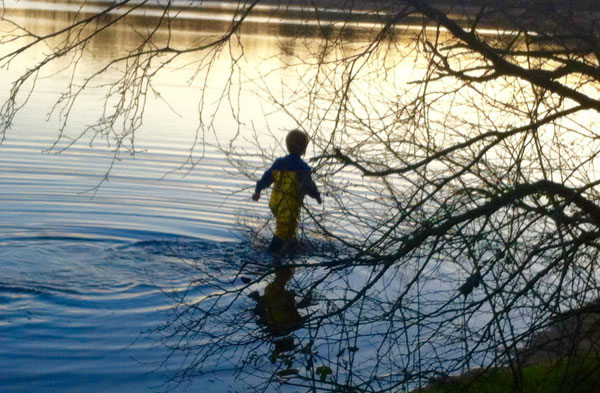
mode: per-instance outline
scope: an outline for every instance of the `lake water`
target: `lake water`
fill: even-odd
[[[367,156],[386,159],[378,136],[360,130],[377,130],[400,125],[394,106],[411,99],[408,81],[421,80],[427,64],[402,52],[408,42],[394,36],[382,59],[374,52],[366,61],[353,64],[353,90],[347,108],[332,108],[350,72],[338,64],[365,46],[363,33],[368,35],[379,15],[360,16],[347,34],[351,39],[333,50],[313,36],[315,29],[328,36],[335,28],[310,19],[301,27],[295,17],[304,16],[299,7],[288,7],[284,17],[271,17],[269,6],[258,6],[242,30],[242,39],[222,48],[221,55],[205,57],[205,50],[150,58],[142,55],[140,67],[129,60],[110,65],[111,60],[128,54],[161,18],[160,9],[151,5],[134,10],[126,23],[109,28],[90,41],[84,52],[59,57],[45,66],[36,79],[35,90],[16,117],[0,148],[0,392],[65,392],[244,391],[254,376],[250,373],[239,379],[236,370],[240,354],[223,351],[220,364],[209,364],[205,374],[196,373],[188,386],[170,383],[195,358],[186,351],[170,351],[161,340],[170,330],[160,330],[179,309],[173,298],[184,294],[194,300],[211,293],[214,287],[195,282],[199,266],[215,266],[225,290],[240,285],[235,268],[248,261],[271,261],[262,248],[256,247],[248,228],[260,228],[269,215],[265,197],[259,204],[249,201],[254,182],[274,157],[285,154],[281,142],[287,131],[299,125],[322,132],[309,148],[307,159],[334,143],[357,144]],[[336,167],[320,167],[315,179],[325,194],[325,203],[312,211],[324,213],[321,223],[333,232],[375,237],[390,210],[398,209],[397,201],[379,197],[387,184],[374,185]],[[158,29],[152,36],[153,44],[182,50],[207,43],[228,28],[232,2],[202,2],[204,8],[182,9],[170,30]],[[5,16],[38,35],[53,33],[76,17],[83,18],[111,1],[90,2],[78,15],[78,5],[65,1],[3,1]],[[51,51],[42,43],[12,59],[4,57],[32,38],[12,40],[15,26],[2,21],[0,31],[0,103],[8,99],[12,81]],[[450,111],[428,112],[427,138],[442,147],[463,140],[470,131],[459,127],[466,118],[485,129],[467,94],[465,105],[453,101]],[[418,364],[397,346],[374,342],[378,327],[374,323],[355,345],[362,347],[351,373],[370,375],[382,347],[393,371]],[[441,265],[424,274],[431,279],[416,289],[430,295],[418,301],[437,308],[441,293],[451,298],[459,271],[454,264]],[[327,279],[326,290],[343,301],[349,290],[363,288],[370,273],[357,267],[350,275],[340,271]],[[373,289],[376,297],[399,290],[419,264],[410,262],[394,267]],[[123,99],[126,107],[139,97],[145,98],[144,113],[120,112],[113,129],[103,128]],[[511,116],[490,111],[486,116],[495,129],[511,128]],[[340,351],[346,332],[332,338],[327,361]],[[456,343],[446,343],[442,333],[440,347],[449,358],[460,351]],[[420,344],[409,328],[403,335],[409,350]],[[338,110],[352,112],[341,128],[334,127]],[[240,313],[247,318],[254,303],[245,298],[240,300]],[[150,85],[145,74],[128,72],[147,65],[155,74]],[[314,282],[319,273],[302,271],[295,279]],[[336,184],[325,184],[327,169],[335,173]],[[68,86],[77,87],[88,86],[75,97]],[[272,366],[266,356],[261,356],[268,372]],[[431,164],[433,172],[451,169]],[[110,90],[123,81],[128,89]],[[60,37],[49,40],[49,45],[60,45]],[[341,206],[333,206],[338,195],[343,195]],[[314,89],[305,82],[321,80]],[[327,20],[336,21],[336,12],[330,12]],[[27,94],[20,95],[16,104],[23,104]],[[30,81],[21,88],[24,93],[32,86]],[[454,335],[453,325],[443,326]],[[452,119],[461,119],[454,130]],[[146,94],[128,94],[136,89]],[[177,6],[190,2],[174,1]]]
[[[195,271],[185,260],[186,256],[213,260],[242,258],[253,251],[242,223],[255,216],[264,217],[267,212],[266,203],[254,204],[249,199],[252,182],[235,172],[215,144],[217,140],[226,141],[238,131],[235,119],[217,112],[213,135],[207,133],[205,146],[195,142],[198,126],[198,101],[202,78],[189,82],[194,72],[177,62],[154,80],[169,105],[158,99],[149,99],[143,126],[136,132],[135,155],[120,154],[114,166],[112,148],[104,141],[93,142],[87,134],[67,150],[58,152],[99,116],[103,103],[102,89],[83,92],[61,138],[59,134],[61,118],[56,115],[47,118],[52,105],[69,81],[70,73],[55,74],[65,63],[58,61],[42,75],[27,106],[18,114],[0,149],[0,392],[120,392],[177,391],[187,387],[191,391],[214,392],[243,390],[230,372],[214,373],[193,380],[190,386],[165,385],[186,354],[172,354],[158,343],[159,335],[146,332],[165,322],[174,303],[163,291],[186,291]],[[68,3],[17,2],[18,10],[7,10],[8,15],[35,30],[49,32],[71,16]],[[257,118],[247,117],[247,131],[251,121],[260,132],[277,136],[264,139],[266,147],[276,154],[283,154],[275,141],[295,124],[277,114],[270,117],[268,133],[253,90],[244,90],[239,93],[246,113],[255,112]],[[131,32],[116,31],[91,44],[94,56],[81,61],[76,78],[96,69],[128,45]],[[246,68],[258,67],[279,45],[268,37],[258,37],[245,49],[256,64],[246,64]],[[0,96],[4,99],[15,76],[24,70],[30,60],[44,51],[42,46],[31,54],[16,59],[0,78]],[[218,94],[228,73],[213,72],[205,91]],[[182,31],[176,32],[177,43],[182,45],[197,37],[198,31]],[[99,81],[112,81],[120,75],[117,70],[101,76]],[[249,162],[253,162],[253,143],[247,142]],[[3,55],[12,49],[11,44],[0,46]],[[254,159],[257,168],[265,166],[257,155]],[[184,245],[189,254],[174,253]],[[189,159],[203,158],[192,168]],[[228,68],[220,59],[215,67]],[[162,364],[171,355],[167,368]],[[108,181],[102,180],[110,168]]]

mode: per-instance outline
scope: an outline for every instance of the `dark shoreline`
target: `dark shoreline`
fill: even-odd
[[[415,12],[398,20],[393,19],[402,8],[397,1],[389,1],[390,7],[381,6],[387,1],[363,1],[360,8],[352,9],[344,5],[358,3],[348,0],[319,0],[317,9],[311,0],[262,0],[251,12],[240,30],[241,34],[287,37],[326,37],[337,36],[342,39],[357,40],[369,39],[381,31],[381,26],[392,22],[397,28],[391,34],[404,34],[407,26],[421,26],[427,24],[433,27],[435,23]],[[222,33],[227,30],[236,14],[241,15],[248,1],[223,0],[219,1],[198,1],[180,0],[172,5],[173,14],[182,11],[180,15],[170,21],[170,28],[174,31],[209,32]],[[477,28],[494,30],[549,32],[556,30],[556,22],[552,20],[559,7],[568,7],[556,0],[544,0],[545,7],[535,8],[537,1],[522,1],[517,4],[525,4],[529,7],[501,9],[497,12],[477,20]],[[21,0],[13,12],[10,6],[5,5],[8,17],[13,13],[29,13],[41,18],[53,18],[58,14],[72,14],[79,11],[80,19],[98,13],[97,9],[113,3],[109,0],[76,1],[60,0],[38,0],[35,4],[46,3],[47,7],[27,7],[28,0]],[[471,27],[481,9],[479,0],[454,1],[450,0],[433,0],[428,3],[439,9],[465,28]],[[138,26],[161,21],[160,11],[165,9],[156,3],[143,6],[135,15],[128,16],[127,20]],[[589,0],[576,0],[567,6],[584,12],[589,5]],[[489,0],[485,3],[497,6],[508,2],[501,0]],[[590,15],[576,13],[576,17],[584,22]],[[230,15],[232,20],[210,17],[216,15]],[[77,10],[81,3],[93,8]],[[128,7],[134,6],[136,2],[132,2]]]

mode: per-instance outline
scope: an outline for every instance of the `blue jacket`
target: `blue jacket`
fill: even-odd
[[[316,185],[311,177],[311,169],[309,165],[303,161],[300,155],[292,154],[287,155],[287,156],[276,159],[271,167],[266,171],[258,182],[257,182],[255,191],[259,192],[271,186],[275,181],[275,175],[279,172],[292,172],[296,173],[298,190],[301,195],[307,194],[314,199],[321,195]]]

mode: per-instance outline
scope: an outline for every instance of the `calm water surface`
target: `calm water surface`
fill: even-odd
[[[244,386],[230,371],[235,364],[214,365],[215,371],[195,378],[189,386],[168,384],[186,354],[172,354],[159,343],[160,334],[148,333],[167,320],[174,303],[164,292],[206,294],[205,287],[188,287],[195,271],[189,260],[222,261],[233,263],[252,257],[265,257],[260,250],[253,250],[243,224],[268,215],[267,203],[252,203],[249,197],[254,183],[235,171],[217,146],[240,132],[235,148],[243,149],[250,173],[260,174],[267,164],[258,158],[256,139],[267,153],[277,156],[285,153],[278,144],[295,121],[273,106],[264,86],[276,97],[286,97],[286,92],[303,89],[303,67],[282,68],[283,64],[298,64],[310,47],[310,40],[293,41],[284,37],[275,38],[270,35],[295,24],[288,20],[279,25],[263,14],[251,21],[242,61],[244,89],[235,82],[231,85],[241,126],[232,115],[228,100],[217,102],[231,75],[229,53],[215,60],[208,79],[194,54],[171,62],[152,82],[161,96],[148,95],[143,126],[135,133],[135,154],[121,153],[113,166],[112,144],[85,135],[66,150],[59,152],[100,116],[105,104],[103,88],[83,91],[61,137],[59,112],[47,117],[72,75],[61,71],[71,62],[67,57],[51,64],[36,83],[36,91],[15,121],[0,149],[0,392],[144,392],[185,390],[207,392],[244,391]],[[71,2],[4,1],[9,6],[8,15],[39,34],[55,31],[74,15]],[[120,26],[105,33],[88,47],[94,56],[84,56],[73,76],[77,83],[131,46],[140,37],[129,27]],[[211,29],[227,18],[228,14],[219,12],[218,2],[207,2],[211,13],[186,12],[170,37],[164,30],[157,33],[157,40],[170,38],[172,47],[184,48],[207,39]],[[46,50],[40,46],[37,51],[15,59],[10,68],[0,70],[0,101],[6,99],[12,80]],[[415,62],[409,59],[387,69],[388,88],[415,78]],[[197,142],[200,91],[206,92],[205,111],[215,114],[203,145]],[[115,66],[95,80],[94,85],[114,82],[123,74]],[[156,19],[156,8],[138,12],[135,23]],[[11,43],[0,45],[0,56],[11,51]],[[304,119],[314,126],[324,119]],[[302,107],[298,113],[291,113],[302,121]],[[370,91],[367,81],[360,89]],[[369,30],[369,22],[359,28]],[[102,181],[109,170],[108,181]]]
[[[159,100],[149,101],[144,125],[136,136],[136,156],[121,155],[108,180],[95,189],[111,165],[112,155],[109,147],[101,142],[90,148],[87,136],[60,155],[48,150],[58,138],[59,121],[55,116],[47,122],[47,114],[69,75],[61,74],[40,79],[37,90],[0,147],[0,373],[0,392],[135,392],[183,390],[183,386],[165,385],[180,361],[177,353],[163,366],[169,352],[158,344],[156,335],[143,333],[166,321],[172,302],[162,291],[182,291],[187,289],[195,270],[186,263],[186,258],[203,258],[209,260],[244,258],[251,251],[239,224],[245,217],[266,213],[266,206],[249,202],[249,191],[235,193],[252,184],[246,178],[234,175],[224,156],[213,146],[197,146],[196,156],[205,155],[195,169],[172,172],[185,163],[194,144],[198,122],[198,85],[189,84],[191,71],[177,71],[178,64],[155,80],[174,110]],[[84,93],[67,129],[67,135],[75,135],[95,118],[102,105],[102,94],[91,91]],[[241,389],[229,371],[218,371],[191,382],[190,391],[217,392]],[[122,37],[94,43],[97,59],[81,62],[82,73],[91,70],[128,42]],[[38,12],[30,18],[27,9],[18,12],[22,22],[43,29],[60,23],[55,14]],[[6,97],[10,81],[26,64],[26,59],[18,59],[0,79],[2,98]],[[215,129],[225,140],[237,130],[232,116],[221,116],[215,122]],[[241,101],[250,104],[255,100],[252,91],[243,91]],[[207,90],[219,92],[221,81],[217,79]],[[27,5],[38,10],[52,8],[42,3]],[[289,124],[271,124],[274,129],[289,128]],[[181,33],[180,40],[191,39],[191,33]],[[119,75],[108,73],[105,81]],[[204,288],[193,288],[201,295]],[[183,249],[189,254],[173,251]]]
[[[61,151],[114,102],[105,103],[103,88],[84,90],[61,136],[60,112],[47,116],[72,76],[70,72],[62,72],[72,59],[65,58],[51,64],[42,72],[27,106],[18,114],[0,150],[0,392],[136,392],[185,390],[208,392],[244,391],[243,385],[231,374],[232,365],[214,365],[215,371],[198,377],[188,387],[168,384],[186,354],[172,354],[159,343],[160,334],[148,333],[167,320],[174,303],[163,291],[206,293],[203,287],[188,288],[195,271],[188,260],[225,261],[235,263],[262,251],[253,250],[242,224],[268,215],[266,203],[252,203],[249,197],[253,183],[235,171],[217,146],[242,131],[235,147],[243,149],[251,172],[259,174],[267,165],[257,156],[256,139],[264,150],[277,156],[285,153],[279,144],[286,131],[297,125],[292,119],[270,105],[264,86],[277,95],[302,84],[302,68],[284,69],[281,64],[296,64],[310,45],[270,36],[279,26],[270,22],[263,6],[259,19],[249,21],[253,33],[244,43],[243,77],[246,88],[231,87],[239,105],[241,128],[233,117],[227,101],[219,108],[216,104],[230,75],[231,64],[229,54],[215,60],[209,78],[205,79],[194,55],[171,62],[152,82],[162,96],[148,95],[143,126],[135,133],[135,154],[121,153],[113,164],[112,144],[85,135],[66,150]],[[8,16],[40,35],[55,31],[73,17],[73,5],[67,2],[6,1]],[[104,66],[108,60],[124,53],[140,37],[129,27],[123,26],[109,30],[88,46],[94,56],[84,56],[73,75],[77,86],[84,77]],[[219,13],[219,2],[205,2],[211,9],[210,14],[194,11],[182,14],[183,23],[174,27],[171,46],[182,48],[206,39],[218,20],[227,20],[228,14]],[[24,56],[18,57],[0,75],[0,99],[6,99],[12,81],[47,49],[42,46]],[[200,91],[206,91],[205,110],[214,114],[212,128],[203,136],[206,143],[197,143]],[[94,81],[94,85],[113,82],[123,75],[116,66]],[[135,23],[156,19],[156,8],[138,11]],[[0,55],[10,52],[14,47],[9,43],[0,46]],[[158,31],[157,40],[169,38],[165,31]],[[274,58],[279,53],[289,53],[289,59]],[[11,28],[2,25],[4,35]],[[285,29],[295,23],[288,20]]]

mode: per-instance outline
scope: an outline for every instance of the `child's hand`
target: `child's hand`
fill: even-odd
[[[260,192],[255,192],[254,194],[253,192],[252,199],[254,201],[258,201],[260,198],[260,194],[261,196]]]

